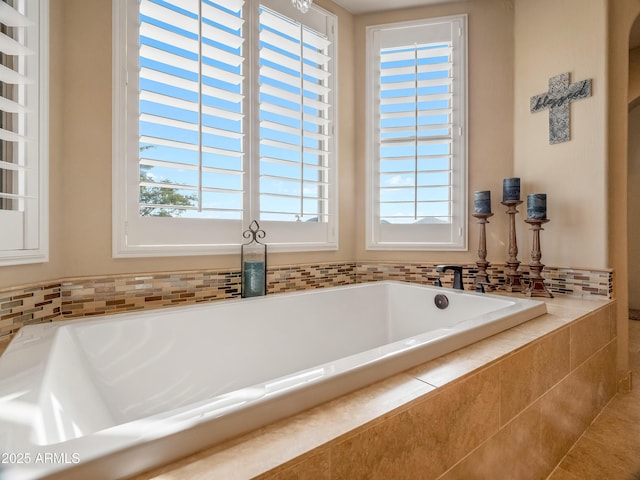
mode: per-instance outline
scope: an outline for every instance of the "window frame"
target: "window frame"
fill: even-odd
[[[44,263],[49,261],[49,101],[49,0],[35,0],[25,2],[31,12],[37,8],[35,32],[37,32],[37,39],[31,46],[37,49],[37,57],[31,65],[37,65],[36,85],[30,85],[31,100],[26,104],[30,111],[26,115],[37,115],[36,119],[29,122],[36,132],[30,131],[25,134],[30,137],[34,137],[36,141],[30,141],[25,157],[25,175],[31,176],[25,180],[27,195],[36,198],[27,199],[23,208],[24,220],[20,220],[16,210],[0,210],[0,229],[3,233],[5,245],[23,244],[23,248],[10,247],[0,249],[0,266],[19,265],[37,263]],[[34,19],[34,15],[26,14],[27,18]]]
[[[237,253],[240,244],[244,241],[242,233],[253,219],[225,220],[186,218],[165,218],[143,217],[138,215],[137,194],[132,185],[133,175],[137,176],[138,142],[138,127],[132,124],[137,115],[137,98],[131,102],[125,87],[132,79],[127,77],[127,71],[136,71],[137,67],[127,55],[127,48],[137,48],[138,37],[131,32],[137,32],[138,2],[124,2],[113,0],[113,167],[113,225],[112,254],[113,258],[201,255]],[[326,16],[333,25],[332,86],[332,114],[331,123],[333,131],[330,176],[331,185],[329,199],[331,214],[328,222],[284,222],[259,221],[261,228],[266,231],[270,251],[283,252],[334,250],[338,249],[337,174],[338,165],[337,150],[337,80],[337,18],[333,14],[313,4],[312,9]],[[305,19],[290,3],[279,0],[265,0],[261,2],[246,2],[244,8],[246,13],[245,28],[253,30],[245,38],[245,115],[249,117],[246,126],[244,145],[245,166],[244,171],[244,210],[257,212],[258,189],[254,189],[253,198],[249,191],[252,185],[259,185],[259,135],[251,134],[259,129],[257,44],[258,8],[260,3],[269,8],[290,9],[282,13],[296,20]],[[156,244],[133,238],[136,231],[144,231],[145,238],[156,238],[165,244]],[[222,241],[213,238],[218,235],[224,237]],[[169,241],[165,241],[168,234],[174,235]],[[131,199],[136,196],[135,208]]]
[[[467,14],[415,20],[370,26],[366,28],[366,130],[365,151],[366,175],[366,250],[462,251],[468,250],[467,240],[468,234],[467,222],[468,168],[467,151],[468,139],[467,98],[468,72],[467,59]],[[427,28],[448,23],[452,29],[452,43],[457,45],[452,54],[453,68],[458,69],[458,74],[453,80],[457,93],[452,99],[451,179],[452,191],[451,196],[452,220],[448,232],[444,225],[422,224],[383,224],[380,220],[380,177],[379,104],[379,78],[380,50],[388,47],[382,46],[376,49],[381,35],[402,35],[401,30]],[[459,39],[454,41],[454,29],[458,31]]]

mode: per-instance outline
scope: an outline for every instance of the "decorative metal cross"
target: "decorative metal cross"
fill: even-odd
[[[571,102],[591,96],[591,79],[585,80],[572,84],[569,83],[569,72],[549,78],[549,91],[538,95],[532,96],[530,100],[530,112],[534,113],[549,108],[549,140],[550,144],[565,142],[570,140],[570,104]]]

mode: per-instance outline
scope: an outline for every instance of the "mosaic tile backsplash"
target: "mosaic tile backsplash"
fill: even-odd
[[[16,332],[21,326],[32,324],[52,321],[59,318],[61,313],[61,284],[53,282],[45,284],[35,285],[16,289],[0,291],[0,339]]]
[[[240,296],[240,271],[197,271],[74,278],[4,290],[0,291],[0,340],[8,338],[25,325],[84,317],[236,298]],[[268,294],[385,280],[393,280],[432,285],[440,277],[444,286],[451,286],[452,274],[442,275],[436,272],[436,264],[409,264],[366,262],[345,262],[272,267],[268,272]],[[545,267],[543,274],[547,287],[555,294],[612,298],[612,272],[607,270],[591,270]],[[488,271],[491,281],[499,286],[505,282],[505,265],[492,265]],[[470,289],[477,271],[475,265],[464,267],[463,281],[466,289]],[[520,266],[525,280],[528,273],[527,266]]]

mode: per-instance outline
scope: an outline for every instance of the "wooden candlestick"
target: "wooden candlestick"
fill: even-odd
[[[481,227],[479,239],[478,255],[479,259],[476,263],[478,270],[475,276],[474,289],[482,291],[488,290],[491,291],[495,288],[490,281],[486,271],[489,264],[486,259],[487,252],[486,243],[486,234],[485,225],[490,222],[487,219],[495,214],[488,212],[490,213],[473,213],[472,216],[478,219],[478,223]]]
[[[508,292],[520,292],[524,291],[525,287],[522,283],[521,279],[522,275],[518,270],[520,262],[517,259],[518,249],[517,244],[515,222],[515,215],[518,213],[517,206],[524,202],[520,200],[505,200],[500,202],[507,207],[507,213],[509,216],[509,248],[508,253],[509,257],[506,263],[507,267],[506,273],[505,290]]]
[[[530,274],[529,285],[526,291],[526,295],[532,297],[542,297],[553,298],[553,295],[549,292],[544,283],[544,278],[540,275],[545,265],[540,262],[542,254],[541,255],[540,240],[540,231],[543,230],[542,224],[549,222],[549,219],[541,219],[529,218],[524,221],[532,226],[530,228],[533,232],[533,244],[531,254],[532,262],[529,264],[530,268]]]

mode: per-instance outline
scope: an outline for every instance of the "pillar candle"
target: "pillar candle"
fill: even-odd
[[[256,261],[250,260],[248,261],[244,261],[243,269],[244,273],[244,296],[247,297],[260,296],[265,294],[265,265],[263,261]]]
[[[516,200],[520,200],[520,178],[505,178],[503,181],[503,201]]]
[[[480,213],[484,214],[491,213],[491,204],[490,191],[475,191],[474,194],[474,213]]]
[[[531,194],[527,196],[527,215],[529,219],[546,219],[547,215],[546,206],[546,194],[539,193],[541,194]]]

